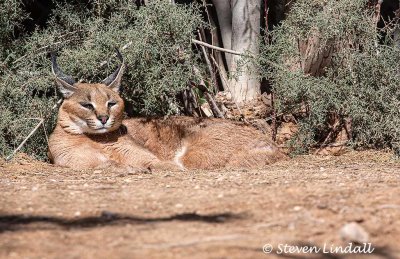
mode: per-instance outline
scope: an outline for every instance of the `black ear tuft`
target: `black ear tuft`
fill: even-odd
[[[70,76],[65,74],[64,73],[58,66],[56,58],[56,54],[53,52],[51,52],[52,71],[56,78],[56,84],[58,87],[64,98],[68,98],[73,94],[77,87],[73,86],[75,84],[75,80]]]
[[[110,88],[116,92],[120,93],[120,87],[124,70],[125,69],[125,65],[123,57],[119,50],[116,47],[116,55],[121,62],[121,65],[110,75],[105,79],[101,82],[106,85]]]

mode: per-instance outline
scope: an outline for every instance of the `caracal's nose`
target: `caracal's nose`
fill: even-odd
[[[98,120],[101,121],[101,122],[104,126],[107,122],[109,118],[109,116],[107,115],[101,115],[97,116]]]

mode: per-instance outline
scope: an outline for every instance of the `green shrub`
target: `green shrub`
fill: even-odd
[[[0,3],[0,67],[3,67],[4,65],[2,61],[7,58],[7,55],[10,54],[10,49],[16,41],[10,40],[14,38],[16,30],[20,25],[21,21],[27,17],[21,8],[20,1],[14,0],[2,0]]]
[[[388,147],[396,149],[400,148],[400,75],[400,50],[390,46],[390,38],[387,45],[378,45],[379,37],[373,18],[373,12],[367,8],[367,0],[318,1],[298,0],[293,5],[287,19],[270,34],[271,44],[263,46],[259,61],[263,70],[263,76],[269,78],[276,94],[278,113],[294,113],[300,125],[300,130],[293,141],[297,146],[297,151],[305,152],[318,143],[322,142],[328,136],[332,126],[330,118],[333,114],[338,116],[339,123],[343,125],[345,120],[352,119],[352,138],[350,143],[357,147]],[[332,58],[326,67],[321,67],[321,73],[316,72],[304,71],[305,54],[299,48],[299,41],[310,39],[314,36],[318,37],[317,52],[324,53],[329,49],[333,52]],[[268,60],[285,65],[284,69],[275,68],[268,65]]]
[[[164,115],[179,112],[179,104],[175,97],[194,77],[192,70],[198,59],[191,46],[191,39],[195,30],[202,22],[197,8],[190,6],[169,5],[168,1],[154,1],[138,10],[133,1],[124,0],[116,1],[94,1],[91,8],[87,9],[79,4],[60,4],[55,8],[51,19],[45,29],[39,29],[21,39],[19,45],[6,50],[13,53],[4,63],[8,68],[0,77],[0,100],[2,104],[0,115],[2,119],[0,123],[0,155],[4,156],[10,153],[32,129],[38,121],[33,119],[50,115],[46,123],[46,132],[50,133],[55,124],[56,110],[50,110],[59,98],[54,85],[48,53],[55,50],[58,54],[60,67],[68,74],[87,82],[99,82],[116,69],[119,61],[114,55],[116,47],[120,49],[128,66],[123,81],[123,96],[134,105],[132,113],[146,115]],[[24,147],[23,151],[41,158],[46,158],[47,143],[43,130],[39,130]]]

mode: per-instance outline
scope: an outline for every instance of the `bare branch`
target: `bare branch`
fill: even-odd
[[[10,155],[6,157],[6,161],[8,161],[22,148],[27,141],[40,127],[43,123],[44,121],[45,120],[41,118],[39,123],[36,126],[28,135],[21,143]]]
[[[205,47],[200,45],[202,52],[208,68],[212,81],[212,83],[216,91],[218,91],[217,80],[216,81],[216,76],[214,72],[213,68],[209,59],[208,54],[205,48]],[[202,31],[201,33],[199,30],[197,31],[199,39],[202,40],[203,40],[202,33],[204,36],[204,29],[202,28],[201,27]]]
[[[43,129],[45,132],[44,122],[48,117],[50,114],[50,113],[44,118],[25,118],[28,119],[34,119],[39,120],[39,122],[35,127],[20,144],[10,155],[6,157],[6,161],[8,161],[20,150],[34,133],[39,129],[41,125],[43,125]],[[62,99],[59,99],[55,105],[53,106],[51,110],[53,110],[59,106],[62,103]],[[47,135],[45,131],[46,139],[47,139]]]
[[[205,42],[193,39],[192,38],[192,42],[196,44],[197,44],[213,49],[224,52],[236,55],[244,56],[246,55],[240,52],[235,51],[228,49],[223,48],[212,45]]]

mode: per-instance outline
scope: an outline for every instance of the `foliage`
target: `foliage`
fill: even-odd
[[[4,0],[0,2],[0,62],[4,59],[8,53],[7,52],[14,42],[8,40],[15,35],[16,29],[20,26],[20,22],[26,17],[19,3],[19,1],[15,0]]]
[[[301,126],[299,132],[292,141],[298,147],[297,151],[305,152],[318,143],[324,141],[332,130],[332,116],[338,116],[337,121],[343,126],[346,120],[352,120],[352,136],[351,143],[356,147],[390,147],[396,149],[400,148],[400,91],[399,87],[400,81],[400,50],[390,46],[390,38],[387,45],[378,44],[379,37],[373,17],[373,12],[367,8],[367,0],[342,0],[336,1],[298,0],[293,5],[287,19],[270,34],[271,44],[263,46],[259,61],[263,70],[263,76],[269,78],[273,84],[278,106],[278,113],[293,113]],[[333,51],[331,62],[324,69],[322,75],[317,76],[304,72],[301,65],[305,60],[305,56],[299,48],[299,42],[309,39],[315,39],[316,35],[319,41],[317,52],[322,53],[331,47]],[[283,69],[269,66],[268,61],[284,65]]]
[[[115,57],[115,48],[119,48],[127,64],[127,69],[123,82],[123,96],[133,103],[131,113],[147,115],[161,115],[179,112],[179,104],[176,98],[177,94],[186,87],[189,80],[194,80],[193,66],[197,63],[197,55],[192,51],[191,38],[195,30],[202,22],[196,6],[186,6],[172,5],[165,1],[156,0],[138,10],[133,0],[90,1],[90,8],[74,1],[63,3],[57,2],[52,17],[44,29],[38,29],[29,35],[24,35],[19,40],[19,44],[12,46],[6,44],[6,51],[12,54],[6,59],[2,59],[2,65],[7,68],[0,74],[0,98],[2,105],[0,112],[1,121],[0,126],[0,155],[4,156],[10,153],[32,129],[38,121],[32,118],[42,118],[47,116],[45,132],[50,133],[55,124],[56,112],[51,109],[59,98],[53,82],[54,78],[51,72],[51,66],[48,53],[53,50],[58,54],[60,67],[68,74],[87,82],[99,82],[117,68],[119,62]],[[45,158],[47,146],[45,135],[40,129],[24,147],[23,151],[41,158]],[[13,42],[12,30],[22,19],[17,16],[22,13],[17,4],[15,10],[10,11],[10,19],[1,19],[2,23],[10,21],[0,35],[3,41]],[[6,0],[15,4],[18,1]]]

